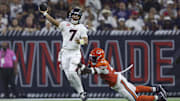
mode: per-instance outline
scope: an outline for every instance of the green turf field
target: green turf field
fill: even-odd
[[[0,101],[82,101],[78,99],[71,99],[73,100],[69,99],[0,99]],[[86,100],[89,101],[128,101],[124,99],[88,99],[90,100]],[[169,98],[168,101],[180,101],[180,98]]]

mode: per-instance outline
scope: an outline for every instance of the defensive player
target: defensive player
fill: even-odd
[[[77,74],[84,74],[88,73],[93,74],[99,74],[101,78],[107,82],[112,89],[113,89],[122,95],[122,96],[130,101],[167,101],[166,99],[167,95],[166,91],[163,89],[161,85],[157,87],[142,86],[135,86],[129,82],[127,80],[122,74],[117,72],[112,68],[108,62],[104,57],[104,53],[103,49],[99,48],[96,48],[92,50],[89,57],[89,61],[88,65],[90,66],[86,67],[85,65],[79,64],[79,65],[76,71],[79,73]],[[157,94],[153,96],[149,96],[143,95],[139,96],[136,94],[140,92],[153,92]]]
[[[80,62],[81,58],[81,54],[80,49],[81,45],[85,45],[88,44],[87,28],[82,24],[79,23],[80,20],[82,15],[82,10],[79,8],[75,8],[70,11],[69,16],[69,21],[63,21],[61,22],[57,21],[48,14],[48,10],[45,6],[41,5],[39,9],[42,14],[53,24],[58,28],[62,31],[61,32],[63,39],[63,45],[61,51],[59,52],[58,61],[62,62],[61,63],[61,66],[64,71],[67,78],[70,84],[78,93],[83,101],[86,101],[87,97],[87,95],[83,88],[81,80],[79,76],[75,70]]]

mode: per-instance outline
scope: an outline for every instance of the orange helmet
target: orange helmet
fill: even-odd
[[[89,58],[90,56],[90,62],[91,60],[94,64],[95,63],[99,61],[101,61],[101,59],[104,59],[104,50],[100,48],[94,48],[90,53]]]

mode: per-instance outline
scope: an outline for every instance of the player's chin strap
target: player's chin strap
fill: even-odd
[[[126,72],[131,69],[134,65],[132,64],[129,66],[127,66],[129,67],[124,70],[120,72],[115,72],[117,73],[121,73],[121,74]]]

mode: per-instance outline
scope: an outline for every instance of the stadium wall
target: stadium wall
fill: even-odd
[[[105,31],[89,32],[89,42],[88,46],[82,47],[82,53],[84,57],[85,61],[87,64],[88,55],[91,50],[96,47],[104,48],[105,52],[105,56],[114,68],[118,71],[125,69],[130,64],[134,64],[134,68],[124,74],[128,79],[130,81],[136,85],[144,85],[155,86],[161,84],[166,87],[168,91],[168,95],[172,97],[180,97],[180,77],[179,73],[180,69],[180,44],[180,31],[163,31],[140,31],[142,32],[134,31]],[[70,86],[68,83],[62,70],[58,67],[57,62],[57,55],[62,45],[62,38],[59,31],[45,32],[39,31],[31,33],[23,31],[19,32],[15,31],[11,31],[4,35],[0,35],[0,42],[6,41],[9,43],[9,47],[14,50],[18,59],[18,69],[19,73],[16,79],[16,83],[20,92],[18,93],[25,93],[28,97],[33,98],[75,98],[79,96],[68,86]],[[98,75],[83,75],[82,79],[84,86],[90,97],[107,98],[117,98],[121,97],[120,95],[110,89],[107,84],[102,81]],[[2,85],[0,82],[0,90],[2,90]]]

